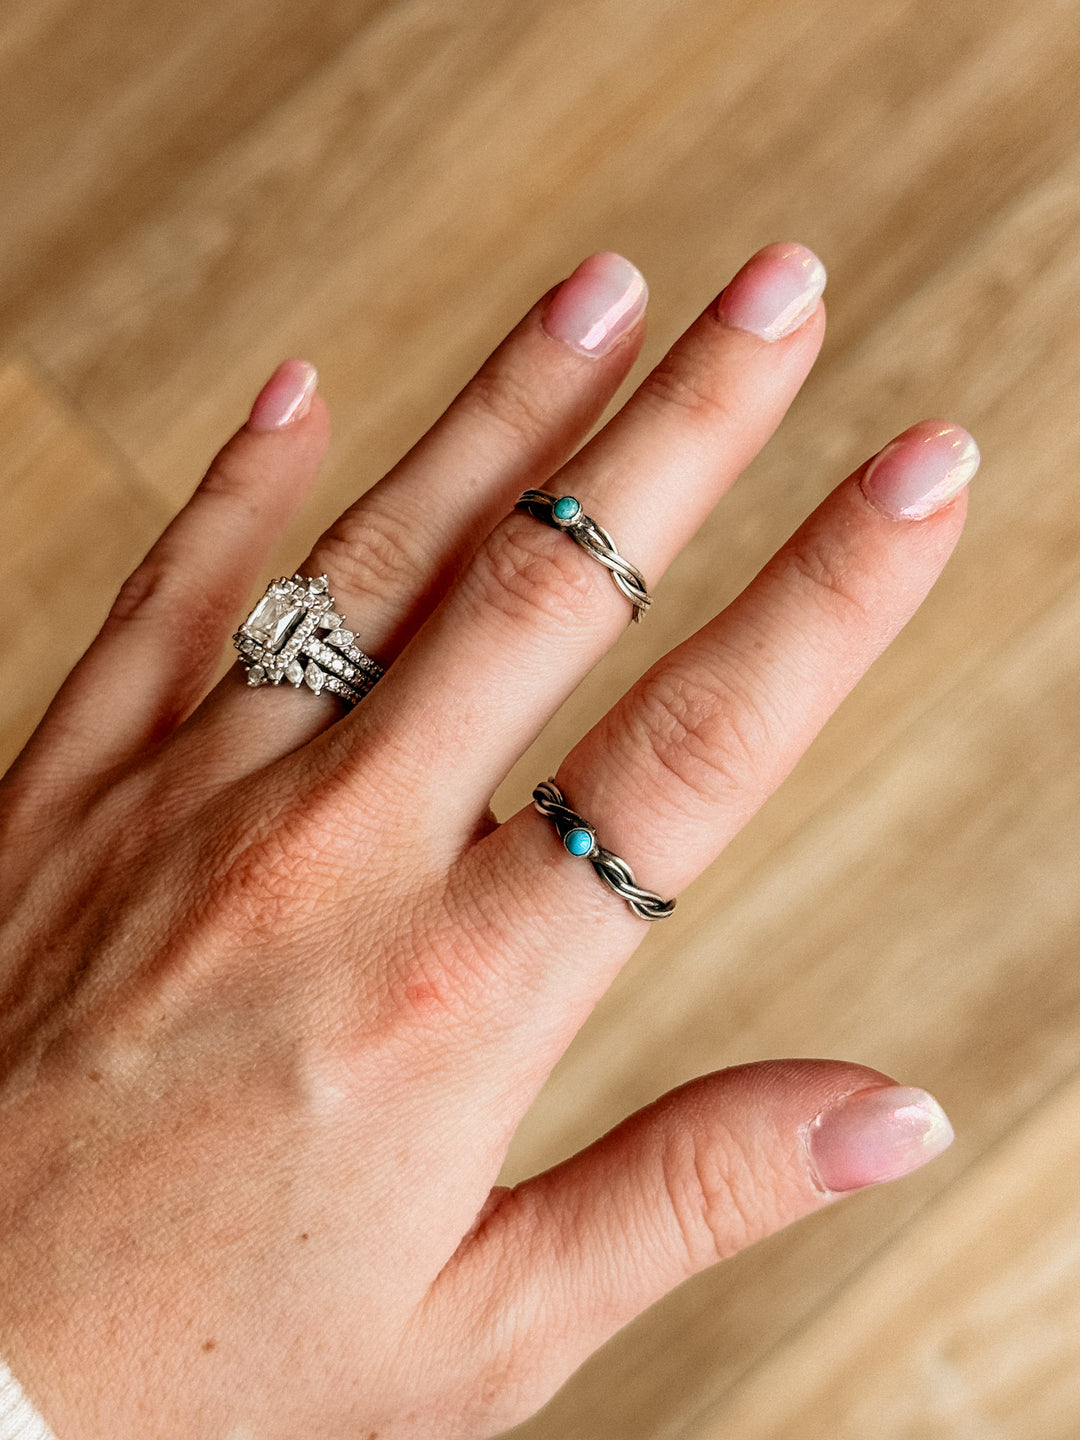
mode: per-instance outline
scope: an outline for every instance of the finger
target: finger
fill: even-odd
[[[469,835],[500,779],[547,719],[624,628],[631,610],[603,567],[571,541],[525,513],[513,513],[494,529],[453,592],[395,666],[395,671],[358,711],[353,749],[359,785],[372,730],[384,713],[397,764],[424,792],[422,805],[441,844],[453,848]],[[822,342],[824,315],[818,299],[825,276],[819,260],[800,245],[778,245],[759,252],[682,338],[621,411],[560,473],[552,488],[577,495],[587,513],[613,532],[621,551],[653,582],[776,427],[805,377]],[[423,774],[408,759],[423,754]],[[347,735],[334,740],[344,751]]]
[[[102,629],[57,696],[25,755],[42,754],[52,772],[99,771],[166,737],[206,694],[240,607],[246,602],[268,553],[311,486],[326,449],[328,434],[327,410],[316,392],[317,374],[310,362],[293,358],[279,365],[255,400],[247,422],[216,455],[200,485],[124,585]]]
[[[543,483],[585,437],[633,364],[643,338],[647,288],[641,273],[622,256],[605,251],[587,258],[558,288],[544,296],[500,345],[427,434],[319,539],[301,572],[328,575],[336,610],[345,616],[359,646],[385,666],[391,662],[451,584],[476,547],[525,487]],[[244,749],[248,762],[295,747],[340,716],[340,706],[330,695],[294,694],[288,687],[250,697],[238,666],[227,678],[199,725],[228,726],[234,734],[242,717]]]
[[[923,1090],[897,1085],[878,1072],[838,1061],[790,1060],[746,1065],[705,1076],[665,1095],[575,1157],[495,1198],[487,1213],[444,1270],[429,1297],[428,1320],[441,1321],[444,1306],[469,1305],[489,1349],[486,1361],[495,1371],[536,1376],[537,1393],[522,1398],[537,1408],[571,1371],[614,1332],[685,1279],[855,1190],[904,1176],[941,1153],[954,1137],[949,1121],[936,1100]]]
[[[968,431],[944,421],[923,421],[903,433],[839,486],[806,521],[735,601],[695,635],[653,666],[567,757],[556,779],[571,808],[594,824],[602,844],[628,861],[639,883],[668,897],[675,894],[704,869],[788,774],[827,718],[923,601],[959,538],[966,506],[960,493],[979,465],[979,450]],[[490,861],[528,902],[523,923],[564,925],[577,907],[603,904],[626,934],[641,925],[618,897],[598,886],[590,865],[562,854],[551,824],[527,808],[482,843],[493,851]],[[560,858],[563,904],[553,906],[550,867]]]

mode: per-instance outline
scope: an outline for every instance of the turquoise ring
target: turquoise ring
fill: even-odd
[[[606,849],[598,842],[594,828],[568,806],[565,796],[552,779],[540,783],[534,790],[532,797],[536,811],[552,820],[565,851],[576,857],[588,859],[604,884],[622,899],[636,915],[649,922],[666,918],[673,912],[676,903],[674,899],[666,901],[659,895],[638,885],[631,869],[626,861]]]
[[[565,533],[608,570],[617,589],[632,602],[634,621],[639,622],[652,602],[643,574],[619,553],[610,534],[583,512],[580,501],[573,495],[556,496],[541,489],[529,489],[522,494],[515,506],[552,527]]]

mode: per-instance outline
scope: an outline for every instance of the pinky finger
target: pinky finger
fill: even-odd
[[[123,586],[102,629],[68,678],[18,762],[21,773],[42,763],[52,781],[67,784],[114,767],[147,746],[165,739],[201,700],[212,683],[223,648],[272,547],[311,486],[328,444],[328,419],[325,405],[316,394],[317,374],[310,362],[291,358],[279,365],[257,396],[247,422],[216,455],[200,485]]]

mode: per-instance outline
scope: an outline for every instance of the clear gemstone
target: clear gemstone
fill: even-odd
[[[319,617],[319,627],[331,630],[335,630],[341,625],[342,617],[332,610],[328,610]]]
[[[246,623],[251,635],[263,644],[274,654],[281,649],[302,617],[303,610],[292,597],[271,592],[260,601]]]
[[[252,686],[260,684],[265,678],[265,671],[261,665],[256,665],[249,668],[247,675],[247,683]]]
[[[319,593],[325,593],[328,589],[328,576],[323,574],[309,581],[309,587],[312,592]]]
[[[285,678],[289,680],[294,686],[298,687],[303,683],[304,677],[304,669],[297,660],[293,660],[288,666],[285,671]]]
[[[304,673],[307,683],[312,690],[317,693],[322,689],[325,679],[323,672],[312,660],[308,664]]]
[[[355,633],[347,629],[337,628],[325,638],[328,644],[342,647],[353,644],[355,637]]]

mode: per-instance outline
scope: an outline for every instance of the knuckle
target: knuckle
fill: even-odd
[[[109,616],[110,621],[123,624],[136,619],[170,601],[173,597],[173,575],[171,566],[163,564],[155,552],[151,552],[124,581],[111,608]]]
[[[197,500],[224,501],[253,515],[258,513],[258,482],[261,468],[254,463],[250,453],[249,436],[238,436],[228,443],[215,455],[197,493]]]
[[[476,554],[467,579],[474,598],[484,611],[500,613],[514,623],[556,623],[562,628],[575,622],[595,626],[597,613],[606,614],[600,602],[601,568],[565,535],[558,534],[531,517],[515,513],[500,524]]]
[[[124,582],[109,612],[105,627],[146,625],[168,637],[171,656],[178,670],[195,678],[201,676],[216,664],[226,623],[215,595],[192,581],[188,568],[174,558],[166,543],[160,543]]]
[[[353,512],[345,512],[317,543],[315,568],[329,572],[343,593],[353,594],[362,599],[384,598],[414,588],[421,580],[421,554],[423,547],[419,540],[420,527],[413,521],[394,513],[383,505],[361,503]]]
[[[685,1254],[688,1275],[726,1259],[759,1238],[765,1229],[755,1201],[756,1185],[750,1158],[730,1131],[717,1136],[715,1120],[711,1117],[709,1125],[678,1127],[665,1137],[661,1157],[661,1171],[664,1196],[674,1218]]]
[[[835,546],[812,541],[806,544],[791,544],[784,557],[784,569],[789,580],[801,591],[809,590],[814,603],[841,622],[861,622],[869,619],[867,604],[862,593],[865,589],[865,578],[851,557]]]
[[[536,385],[536,377],[527,378],[521,375],[510,365],[496,365],[492,363],[478,372],[463,390],[456,403],[466,415],[475,415],[485,426],[493,425],[507,434],[513,442],[531,446],[548,438],[552,421],[543,388]]]
[[[122,624],[172,614],[183,614],[186,618],[190,611],[198,608],[198,588],[192,586],[185,568],[170,552],[167,538],[155,547],[123,583],[110,611],[109,619]]]
[[[315,793],[310,808],[289,807],[253,820],[251,816],[230,832],[210,837],[210,852],[201,867],[204,874],[203,918],[215,931],[224,932],[235,942],[266,943],[322,926],[337,900],[345,871],[342,857],[348,843],[342,820]]]
[[[666,411],[673,408],[689,418],[713,430],[727,428],[736,421],[728,400],[706,368],[681,352],[677,348],[664,357],[644,381],[638,393],[647,404]]]
[[[772,740],[772,727],[758,704],[743,693],[730,675],[721,682],[714,676],[691,677],[683,673],[661,672],[646,682],[633,715],[631,742],[637,755],[642,741],[666,795],[672,780],[695,800],[713,804],[728,802],[747,788],[761,770]]]

